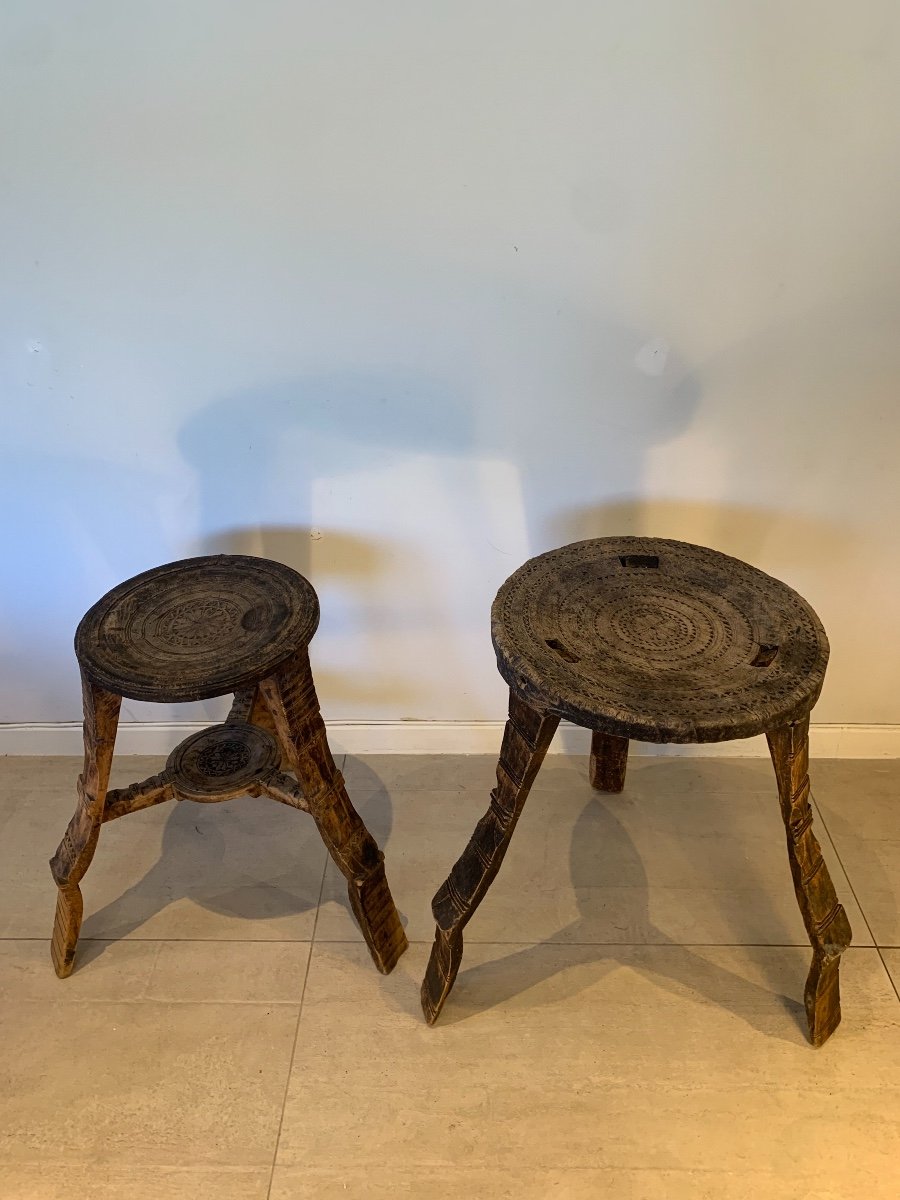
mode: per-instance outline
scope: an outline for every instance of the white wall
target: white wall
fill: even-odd
[[[302,569],[321,593],[324,620],[312,650],[326,715],[333,719],[500,720],[505,703],[488,636],[489,605],[499,583],[530,554],[583,536],[640,531],[701,541],[742,557],[793,584],[816,606],[832,638],[832,667],[816,717],[823,722],[898,723],[900,319],[900,9],[894,0],[796,2],[393,2],[5,0],[0,18],[0,339],[3,533],[1,722],[77,720],[81,707],[70,637],[81,614],[107,587],[150,565],[215,548],[272,555]],[[126,703],[124,719],[176,715]]]

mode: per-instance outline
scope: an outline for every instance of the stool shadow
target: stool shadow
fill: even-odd
[[[366,758],[347,753],[344,757],[343,771],[351,801],[380,848],[385,851],[393,826],[393,807],[388,787],[374,769],[367,763]],[[390,884],[390,873],[388,864],[388,880]]]
[[[398,547],[387,538],[363,538],[339,529],[301,525],[262,525],[233,526],[199,538],[190,551],[197,554],[242,554],[273,559],[295,569],[316,587],[321,609],[319,630],[309,645],[317,693],[326,707],[325,720],[336,707],[341,714],[370,711],[373,705],[388,704],[401,713],[421,701],[422,689],[414,680],[390,670],[390,663],[381,650],[378,634],[393,624],[390,612],[380,614],[380,628],[377,620],[362,642],[369,655],[382,659],[377,669],[362,673],[338,666],[330,670],[322,665],[323,656],[334,653],[338,638],[348,632],[355,632],[356,611],[377,587],[383,587],[387,565],[398,555]],[[330,603],[330,591],[341,592],[341,604]]]
[[[397,893],[391,870],[391,848],[388,844],[393,826],[393,806],[389,791],[380,776],[362,759],[347,753],[343,767],[349,796],[361,819],[381,850],[385,852],[385,867],[388,883],[403,926],[408,932],[409,919],[403,905],[403,896]],[[321,897],[320,908],[333,904],[341,906],[351,914],[346,886],[335,865],[330,862],[326,868],[326,878]],[[317,930],[317,943],[331,941],[320,920]]]
[[[184,899],[209,911],[246,922],[245,932],[224,931],[223,940],[255,940],[253,922],[277,920],[317,910],[328,854],[310,815],[264,798],[239,797],[221,804],[195,804],[189,801],[176,802],[164,826],[160,858],[143,877],[106,905],[86,916],[83,931],[84,953],[78,952],[83,963],[102,954],[106,943],[128,937],[172,904]],[[173,937],[215,939],[215,932],[207,929],[194,935],[187,920],[184,934],[167,930],[149,935],[150,940],[166,940]],[[379,804],[379,823],[373,833],[382,845],[391,830],[390,804]],[[141,820],[141,813],[124,818],[116,839],[120,852],[127,839],[127,823]],[[291,934],[279,931],[270,935],[275,940],[290,939]],[[102,833],[94,871],[105,851]],[[90,874],[86,878],[87,901],[89,905]],[[117,847],[107,846],[110,855]],[[344,888],[340,898],[346,904]]]
[[[802,1001],[782,992],[783,981],[764,945],[735,943],[771,981],[769,987],[756,983],[709,959],[692,946],[677,941],[656,926],[650,917],[650,889],[652,885],[636,845],[615,812],[622,797],[596,794],[587,803],[573,826],[570,856],[571,879],[580,912],[579,917],[551,937],[508,955],[467,969],[464,961],[453,999],[441,1015],[441,1024],[465,1021],[483,1009],[522,996],[530,989],[555,977],[554,1000],[574,996],[623,965],[651,978],[663,989],[680,996],[702,995],[707,1002],[728,1010],[765,1036],[795,1042],[773,1031],[773,1016],[779,1004],[805,1033],[805,1010]],[[617,878],[626,878],[631,910],[630,928],[640,931],[642,940],[612,944],[598,942],[596,915],[591,912],[591,892],[605,884],[596,861],[601,846],[604,857],[617,861]],[[761,882],[753,895],[757,910],[770,905],[766,887]],[[789,932],[772,944],[784,952],[784,945],[794,944]],[[799,966],[797,985],[801,995],[806,966]],[[588,979],[583,971],[567,972],[568,966],[592,967]],[[808,965],[808,952],[798,945],[797,955]],[[773,911],[768,925],[777,928],[780,921]],[[722,822],[727,821],[728,804],[721,804]],[[689,850],[694,843],[688,837],[682,850]],[[716,892],[710,888],[709,901],[714,905]],[[784,873],[789,881],[789,867],[785,856]],[[708,847],[700,845],[698,853],[708,855]],[[773,806],[778,806],[773,782]],[[514,836],[510,853],[516,853]]]
[[[672,538],[711,547],[757,566],[764,557],[771,564],[784,561],[798,574],[827,562],[831,571],[851,560],[858,550],[858,538],[851,523],[809,514],[753,506],[662,497],[612,497],[603,503],[557,510],[551,526],[560,544],[603,536],[631,536]]]
[[[878,897],[878,934],[872,933],[876,945],[891,949],[898,939],[890,933],[895,928],[900,905],[900,875],[890,869],[875,847],[867,846],[872,833],[863,839],[858,823],[858,805],[870,802],[866,786],[866,775],[871,771],[890,777],[893,795],[900,795],[900,763],[896,759],[872,760],[833,759],[813,761],[810,765],[811,791],[815,820],[820,829],[825,830],[837,853],[844,847],[866,846],[864,869],[857,867],[852,859],[845,855],[841,863],[849,885],[859,892],[856,898],[864,918],[870,917],[868,897]],[[893,807],[879,832],[885,840],[900,840],[900,808]]]

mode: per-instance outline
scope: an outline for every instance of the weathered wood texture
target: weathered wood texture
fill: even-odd
[[[174,783],[170,772],[167,770],[121,789],[112,789],[107,792],[106,802],[102,818],[104,823],[124,815],[141,810],[172,799],[175,795]]]
[[[252,724],[268,731],[277,739],[276,729],[270,712],[261,694],[259,686],[236,692],[226,723],[233,722],[243,722]],[[290,765],[282,750],[281,757],[281,764],[284,769],[289,770]]]
[[[816,1046],[825,1041],[840,1020],[838,962],[852,935],[812,832],[808,772],[808,715],[820,692],[828,659],[828,640],[814,611],[793,589],[742,562],[705,548],[663,539],[611,538],[574,543],[528,561],[500,589],[492,609],[492,635],[500,673],[511,688],[510,712],[491,807],[433,902],[437,934],[422,989],[422,1007],[429,1024],[436,1020],[456,977],[463,951],[462,930],[495,877],[518,816],[560,717],[592,729],[590,781],[596,789],[618,793],[625,785],[629,738],[661,743],[712,742],[767,733],[774,764],[797,897],[813,949],[813,962],[805,991],[810,1037]]]
[[[79,883],[91,863],[97,844],[102,823],[121,702],[120,696],[103,691],[91,683],[82,673],[84,757],[83,770],[77,781],[77,807],[60,844],[50,863],[52,875],[59,889],[54,927],[51,942],[51,958],[57,975],[62,978],[71,974],[83,913],[83,901]]]
[[[579,726],[629,739],[671,743],[710,742],[755,736],[805,716],[820,693],[828,657],[827,637],[813,609],[791,588],[747,564],[713,550],[664,539],[608,538],[580,542],[543,554],[527,562],[501,586],[492,608],[492,635],[500,672],[508,684],[536,707],[548,707]]]
[[[290,765],[302,788],[305,801],[334,862],[347,879],[349,900],[377,968],[385,974],[392,970],[408,943],[385,877],[384,857],[350,801],[341,772],[336,767],[328,745],[306,649],[301,650],[273,676],[260,682],[259,687]]]
[[[527,797],[559,722],[559,717],[535,710],[511,692],[508,718],[505,728],[497,770],[497,784],[491,794],[490,806],[479,822],[470,841],[432,902],[432,909],[437,925],[434,944],[421,991],[422,1008],[430,1025],[435,1022],[455,981],[463,954],[463,929],[477,908],[499,870]]]
[[[202,802],[217,802],[246,793],[255,784],[259,784],[279,768],[281,757],[275,738],[267,731],[247,723],[226,722],[206,729],[187,738],[170,754],[167,764],[178,798]]]
[[[311,640],[319,621],[319,603],[310,582],[289,567],[266,559],[242,555],[216,555],[183,560],[149,570],[113,588],[85,614],[76,631],[75,650],[83,671],[94,683],[108,691],[134,699],[162,703],[193,701],[253,689],[259,680],[269,674]]]
[[[798,903],[813,950],[813,959],[805,990],[805,1004],[811,1040],[817,1046],[825,1042],[840,1022],[839,969],[841,954],[850,946],[852,934],[848,918],[838,899],[813,828],[808,767],[808,718],[769,732],[767,738],[777,779],[780,804],[787,835],[788,856]]]
[[[79,626],[75,644],[83,678],[85,763],[78,787],[78,806],[50,868],[60,891],[50,953],[61,978],[71,973],[84,908],[79,884],[93,857],[102,823],[173,798],[211,804],[242,794],[263,795],[312,815],[333,858],[347,878],[350,902],[379,971],[390,971],[408,944],[387,884],[382,854],[350,802],[331,755],[313,683],[306,645],[318,622],[318,602],[310,583],[284,565],[244,556],[219,555],[169,564],[125,582],[92,607]],[[236,695],[228,720],[188,737],[172,752],[163,772],[122,789],[107,790],[121,696],[171,702],[231,693]]]
[[[594,731],[592,735],[589,768],[589,775],[591,786],[598,790],[611,793],[619,793],[623,791],[625,783],[629,743],[627,738]]]

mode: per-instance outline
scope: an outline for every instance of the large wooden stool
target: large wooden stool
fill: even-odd
[[[84,909],[79,884],[92,860],[103,823],[173,798],[208,804],[242,794],[263,795],[311,814],[331,855],[348,882],[349,899],[377,968],[389,973],[408,944],[386,880],[382,854],[351,803],[329,749],[306,650],[320,619],[317,597],[309,581],[283,564],[250,556],[218,555],[184,560],[147,571],[114,588],[89,610],[78,626],[74,643],[83,685],[85,755],[76,811],[50,866],[59,891],[50,955],[60,978],[71,974]],[[229,719],[189,737],[172,752],[162,773],[123,789],[107,790],[121,698],[170,704],[236,693]]]
[[[804,994],[811,1041],[821,1046],[840,1022],[839,962],[852,937],[849,922],[836,894],[812,827],[808,765],[808,716],[821,691],[829,647],[817,615],[794,590],[743,562],[708,549],[664,539],[605,538],[569,545],[529,560],[502,585],[492,609],[492,634],[499,670],[510,689],[509,710],[490,807],[433,902],[437,931],[420,996],[427,1021],[435,1022],[455,980],[463,954],[463,929],[484,897],[498,871],[530,789],[561,717],[592,730],[591,783],[603,792],[623,789],[629,738],[658,743],[708,743],[766,734],[774,765],[794,887],[814,955]]]

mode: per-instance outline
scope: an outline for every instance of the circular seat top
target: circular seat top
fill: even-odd
[[[86,676],[102,689],[136,700],[171,703],[205,699],[241,690],[272,673],[312,638],[319,620],[319,604],[313,587],[302,575],[280,563],[252,556],[223,554],[182,560],[146,571],[112,589],[85,614],[75,634],[75,652]]]
[[[814,610],[790,587],[741,561],[710,549],[667,539],[620,537],[589,540],[568,545],[530,559],[501,586],[492,609],[492,636],[501,676],[527,703],[597,731],[652,742],[712,742],[753,736],[805,716],[819,696],[828,659],[828,641]]]

